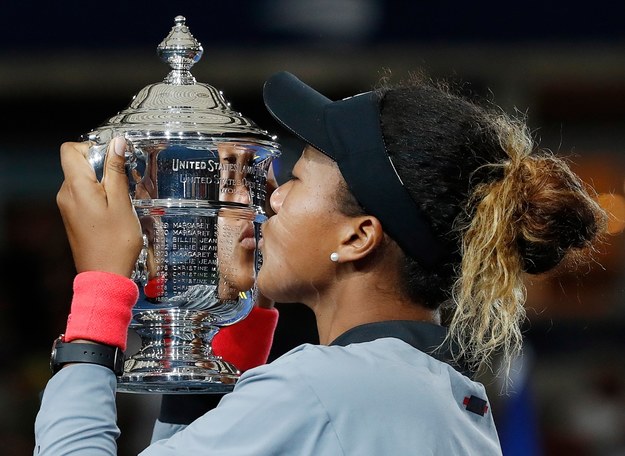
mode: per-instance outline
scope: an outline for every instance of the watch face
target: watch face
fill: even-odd
[[[55,339],[52,345],[51,353],[50,358],[50,368],[52,372],[52,373],[56,373],[57,367],[56,359],[57,353],[57,344],[62,341],[62,336],[60,336],[56,339]]]
[[[115,374],[120,377],[123,373],[125,362],[125,357],[123,352],[119,349],[117,349],[115,354],[114,369]]]

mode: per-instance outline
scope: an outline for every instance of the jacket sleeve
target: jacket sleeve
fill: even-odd
[[[116,405],[115,400],[116,378],[111,370],[103,366],[88,364],[78,364],[63,368],[49,381],[44,391],[40,408],[35,421],[35,439],[34,456],[60,456],[68,454],[87,454],[95,456],[108,456],[117,454],[116,439],[120,436],[120,431],[116,424]]]
[[[290,362],[297,356],[292,356],[279,362],[254,368],[244,373],[231,393],[225,395],[217,406],[169,438],[154,442],[140,455],[145,456],[172,456],[182,454],[209,454],[213,456],[241,456],[303,454],[343,454],[340,443],[324,406],[320,403],[313,387],[301,376],[298,368]]]
[[[189,425],[164,425],[166,429],[157,429],[157,433],[166,438],[154,442],[140,454],[146,456],[170,456],[184,454],[236,455],[281,454],[292,454],[294,449],[303,454],[341,454],[340,446],[326,411],[309,383],[290,362],[294,357],[290,359],[252,369],[243,374],[232,393],[225,395],[216,408],[206,413]],[[53,377],[46,387],[35,425],[35,455],[52,455],[83,454],[91,456],[115,455],[117,451],[116,440],[120,433],[116,423],[115,389],[116,379],[113,373],[105,367],[93,365],[74,365],[63,369]]]

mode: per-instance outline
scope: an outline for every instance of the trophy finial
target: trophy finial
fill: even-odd
[[[165,39],[158,45],[157,50],[159,56],[172,67],[172,70],[165,79],[164,82],[177,85],[186,85],[196,83],[195,79],[191,74],[189,70],[201,57],[203,53],[203,49],[200,43],[194,38],[186,24],[186,17],[179,15],[174,18],[175,24]]]

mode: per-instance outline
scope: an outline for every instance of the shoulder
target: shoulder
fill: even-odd
[[[362,394],[367,395],[376,390],[385,390],[384,396],[400,395],[408,389],[418,385],[421,392],[431,390],[448,396],[451,388],[475,389],[481,386],[464,376],[447,364],[434,358],[396,338],[383,338],[368,342],[351,344],[346,346],[328,346],[305,344],[295,348],[271,363],[246,372],[242,378],[243,384],[248,380],[272,378],[294,383],[300,388],[306,385],[320,397],[333,397],[339,394],[355,395]],[[418,397],[424,401],[430,399],[432,395],[422,395]],[[388,391],[389,385],[395,389]]]
[[[487,400],[484,387],[463,375],[447,364],[434,358],[396,338],[384,338],[368,342],[351,344],[347,346],[327,346],[305,345],[298,347],[272,363],[247,372],[242,379],[241,387],[264,385],[263,397],[290,397],[289,402],[283,404],[290,415],[297,410],[310,421],[314,415],[329,423],[344,447],[359,448],[365,442],[372,444],[371,429],[377,429],[375,443],[383,448],[390,448],[398,442],[379,437],[399,433],[410,436],[400,446],[407,448],[425,444],[432,448],[443,448],[453,455],[465,439],[472,440],[475,448],[489,448],[480,454],[497,454],[497,438],[491,414],[479,415],[468,411],[464,400],[472,397]],[[450,428],[454,429],[455,441],[442,438]],[[359,420],[362,433],[353,427],[354,420]]]

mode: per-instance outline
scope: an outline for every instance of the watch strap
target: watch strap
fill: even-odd
[[[51,369],[53,374],[57,373],[64,365],[71,363],[85,363],[101,365],[109,368],[118,376],[122,375],[124,364],[124,353],[120,348],[98,343],[88,343],[64,342],[61,335],[54,343],[51,356]]]

